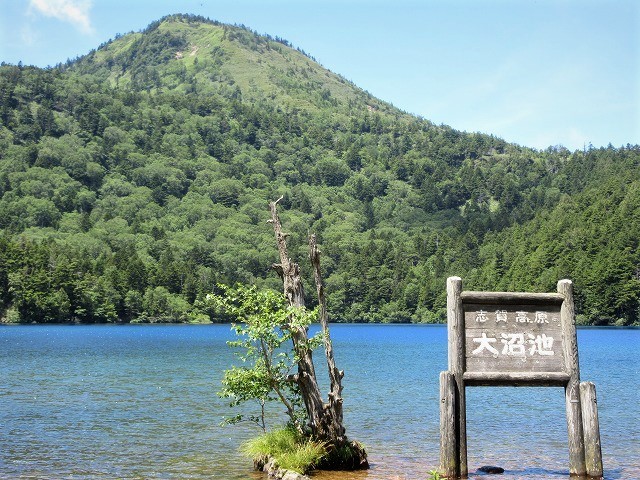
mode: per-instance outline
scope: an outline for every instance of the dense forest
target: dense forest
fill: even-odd
[[[163,18],[141,32],[119,36],[83,57],[45,69],[3,63],[0,67],[0,316],[3,322],[202,322],[227,320],[209,305],[205,296],[223,284],[243,283],[279,289],[279,279],[269,266],[278,259],[267,204],[283,195],[281,216],[289,237],[290,251],[308,275],[306,235],[315,233],[321,246],[331,321],[366,322],[439,322],[445,320],[445,277],[461,275],[467,289],[554,291],[561,277],[574,280],[579,322],[586,324],[639,324],[640,309],[640,147],[636,145],[570,151],[560,146],[540,151],[515,145],[490,135],[463,132],[404,113],[318,65],[311,57],[282,40],[195,16],[180,15]]]

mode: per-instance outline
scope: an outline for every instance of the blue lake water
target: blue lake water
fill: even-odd
[[[251,462],[237,453],[238,444],[257,433],[250,425],[219,426],[223,416],[233,413],[224,400],[217,397],[223,370],[236,361],[226,341],[233,337],[229,325],[201,325],[51,326],[0,326],[0,479],[112,479],[259,479],[265,477],[251,470]],[[366,443],[372,468],[368,472],[319,474],[314,477],[324,480],[422,479],[438,464],[439,436],[438,374],[447,364],[446,327],[410,325],[335,325],[331,329],[338,367],[346,371],[344,382],[345,417],[348,436]],[[467,420],[470,472],[487,463],[506,468],[505,479],[568,479],[568,452],[563,388],[467,388]],[[579,329],[581,379],[595,382],[597,390],[605,479],[640,479],[640,389],[638,356],[640,329]],[[269,419],[275,424],[284,420],[277,406]],[[317,373],[325,374],[321,364]]]

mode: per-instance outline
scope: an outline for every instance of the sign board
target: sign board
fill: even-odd
[[[465,305],[466,372],[541,372],[563,371],[564,363],[562,348],[562,337],[559,308],[541,308],[531,305],[508,306],[498,305],[491,306],[479,304]]]
[[[562,297],[556,294],[551,295],[503,294],[503,301],[500,294],[480,292],[462,292],[461,298],[464,327],[464,373],[469,381],[475,384],[491,384],[499,378],[499,374],[503,373],[504,381],[516,385],[529,385],[553,383],[561,383],[567,380],[561,314]]]
[[[467,477],[466,402],[465,387],[470,386],[564,386],[569,443],[570,473],[576,475],[602,476],[602,468],[599,433],[595,405],[595,387],[587,382],[580,384],[572,284],[569,280],[559,281],[557,293],[491,292],[462,291],[462,280],[456,276],[447,280],[448,347],[449,369],[440,375],[441,415],[441,469],[445,477]],[[596,414],[590,413],[583,433],[583,412],[588,405]]]

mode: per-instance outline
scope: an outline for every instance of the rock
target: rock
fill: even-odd
[[[269,460],[269,457],[265,455],[260,455],[262,456],[256,457],[253,459],[254,469],[255,470],[259,471],[263,471],[266,464]]]
[[[500,474],[504,473],[504,469],[500,467],[494,466],[483,466],[479,468],[478,468],[477,472],[481,473],[492,474]]]
[[[275,460],[272,458],[267,458],[267,459],[263,464],[262,470],[270,475],[275,471],[277,470],[277,466]]]
[[[273,458],[262,458],[262,465],[263,463],[262,471],[268,474],[268,477],[273,479],[280,480],[311,480],[310,477],[298,473],[293,471],[278,468],[277,464]]]
[[[351,441],[341,448],[333,449],[315,466],[320,470],[340,470],[351,471],[368,469],[369,467],[366,450],[364,449],[363,445],[356,441]]]
[[[290,470],[285,470],[285,471],[284,475],[280,478],[283,480],[311,480],[308,476],[297,473]]]

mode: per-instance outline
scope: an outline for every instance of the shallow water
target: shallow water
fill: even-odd
[[[77,479],[117,478],[138,479],[240,479],[265,478],[251,470],[251,462],[237,454],[237,445],[257,432],[250,425],[220,426],[221,418],[233,412],[217,395],[223,370],[235,361],[225,342],[233,336],[228,325],[189,326],[185,325],[66,326],[0,326],[0,478]],[[446,326],[387,325],[331,325],[338,366],[347,372],[344,381],[345,419],[349,437],[366,443],[372,467],[369,471],[352,473],[322,472],[313,477],[322,480],[426,479],[428,470],[437,467],[439,443],[438,374],[447,367]],[[467,393],[467,419],[470,472],[487,463],[506,468],[504,479],[568,479],[568,452],[562,388],[468,388]],[[637,350],[640,343],[640,329],[579,329],[581,379],[596,382],[605,475],[605,479],[640,479],[640,412]],[[275,406],[269,419],[274,425],[284,420],[280,408]]]

